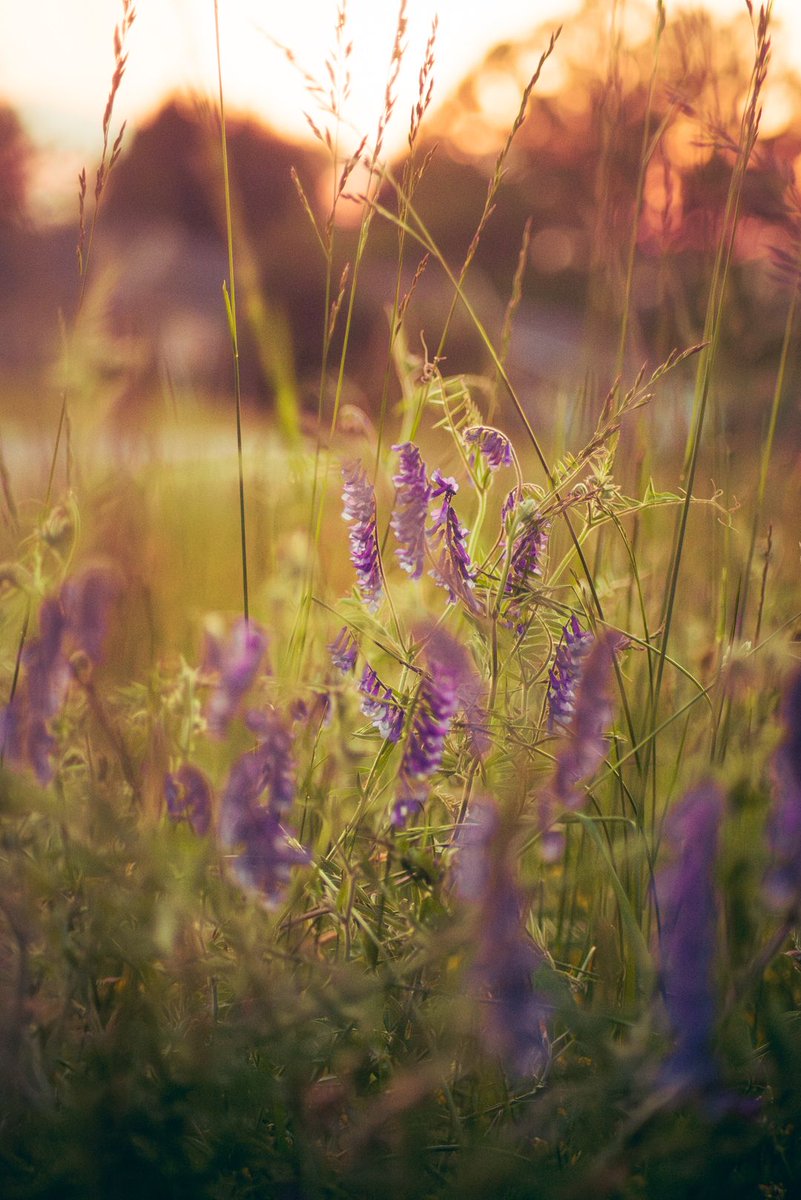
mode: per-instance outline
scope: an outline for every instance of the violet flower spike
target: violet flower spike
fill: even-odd
[[[558,726],[567,726],[574,711],[575,697],[584,659],[589,652],[594,637],[590,632],[582,630],[574,613],[563,629],[563,636],[556,653],[553,667],[549,674],[550,681],[548,695],[549,714],[548,727],[551,732]]]
[[[400,740],[403,727],[404,717],[403,710],[393,692],[390,688],[382,684],[377,675],[368,664],[364,669],[359,685],[359,690],[362,695],[361,710],[371,721],[384,738],[394,743]]]
[[[210,785],[203,772],[190,763],[183,763],[176,773],[168,773],[165,778],[164,790],[169,816],[174,821],[187,819],[195,833],[199,836],[205,835],[210,827],[212,808],[212,794]]]
[[[219,679],[208,701],[206,714],[210,732],[217,737],[224,736],[243,699],[255,680],[267,648],[267,634],[257,623],[241,618],[235,624],[228,638],[223,640],[207,630],[203,670],[219,673]]]
[[[291,754],[292,737],[278,713],[272,710],[265,712],[249,712],[248,726],[262,739],[255,752],[241,756],[232,767],[221,804],[219,832],[222,845],[233,854],[229,866],[238,881],[245,887],[255,890],[269,907],[279,903],[290,877],[292,868],[310,862],[308,850],[292,844],[292,834],[284,825],[281,818],[294,799],[295,789],[294,763]],[[259,801],[264,790],[269,791],[268,804],[263,806]]]
[[[376,508],[375,491],[359,461],[343,464],[343,518],[352,524],[349,534],[351,560],[356,571],[360,595],[369,611],[377,611],[383,595],[383,586],[376,529]]]
[[[61,591],[61,600],[73,639],[94,665],[101,662],[112,608],[122,592],[122,580],[119,572],[108,566],[97,564],[87,567],[65,583]]]
[[[460,705],[460,693],[473,676],[465,649],[442,629],[438,629],[429,638],[426,655],[429,670],[420,687],[400,768],[400,791],[393,815],[393,822],[398,829],[404,827],[409,816],[420,810],[425,799],[427,782],[441,766],[445,743],[454,716]]]
[[[616,654],[623,645],[623,637],[603,631],[594,641],[584,663],[575,696],[573,715],[567,730],[567,735],[557,750],[553,789],[558,800],[569,807],[575,807],[579,798],[575,789],[579,783],[590,778],[604,760],[608,747],[606,735],[613,718],[612,685]]]
[[[474,612],[479,612],[479,605],[473,592],[477,572],[473,567],[466,546],[468,532],[461,524],[451,504],[459,486],[452,477],[445,477],[436,469],[432,476],[432,498],[444,497],[428,531],[429,542],[434,552],[438,552],[436,566],[429,572],[437,584],[448,591],[450,602],[455,604],[459,598]]]
[[[426,542],[425,533],[431,489],[427,479],[426,468],[418,449],[411,441],[391,447],[399,454],[398,472],[392,478],[397,490],[394,508],[390,520],[391,527],[399,544],[396,553],[402,569],[414,579],[418,579],[422,574],[424,563]]]
[[[349,674],[354,670],[358,654],[358,644],[347,626],[343,626],[332,643],[327,646],[333,666],[345,674]]]
[[[661,922],[660,952],[662,991],[675,1045],[664,1067],[664,1075],[671,1084],[707,1088],[717,1080],[718,1070],[712,1051],[716,1009],[713,971],[719,937],[718,930],[719,902],[715,879],[719,827],[723,810],[723,796],[717,784],[708,781],[695,788],[670,812],[666,826],[667,839],[674,852],[674,864],[658,874],[657,885]]]
[[[776,796],[767,827],[767,835],[772,862],[765,879],[767,900],[775,910],[796,912],[801,906],[801,670],[789,683],[784,696],[781,713],[785,734],[773,757],[772,764]]]
[[[494,472],[503,467],[511,466],[513,461],[511,445],[508,438],[498,430],[492,427],[478,426],[472,426],[464,431],[462,436],[466,445],[474,447],[469,459],[471,466],[475,464],[477,453],[481,453],[490,471]]]
[[[486,1046],[512,1074],[524,1079],[540,1074],[550,1057],[547,1024],[548,1009],[536,987],[535,976],[545,965],[545,956],[524,930],[525,899],[516,879],[516,869],[506,839],[502,838],[497,806],[487,800],[472,803],[458,832],[455,883],[457,894],[471,908],[474,955],[470,969],[470,982],[480,1004],[481,1028]]]

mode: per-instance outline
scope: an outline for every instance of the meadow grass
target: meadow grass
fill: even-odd
[[[793,453],[777,436],[796,337],[798,277],[794,277],[762,440],[732,465],[722,455],[721,349],[742,194],[755,151],[769,53],[770,9],[753,12],[754,60],[735,137],[714,130],[731,169],[700,329],[663,361],[629,372],[638,226],[647,169],[668,123],[653,125],[666,13],[659,2],[638,173],[631,186],[632,231],[611,278],[599,246],[589,297],[615,296],[617,375],[575,401],[551,435],[513,379],[507,353],[525,282],[527,227],[497,343],[472,298],[469,280],[536,83],[560,42],[548,41],[489,177],[486,201],[461,264],[447,261],[416,202],[428,161],[418,144],[436,61],[436,26],[426,49],[404,167],[392,171],[382,159],[407,24],[402,3],[376,135],[342,158],[350,52],[344,3],[322,81],[306,76],[316,108],[309,122],[334,165],[331,207],[320,217],[301,178],[295,184],[326,270],[316,435],[289,409],[272,422],[242,408],[235,280],[237,233],[227,157],[222,46],[218,37],[221,149],[229,268],[224,300],[234,359],[233,404],[199,412],[175,397],[152,432],[157,451],[106,467],[81,440],[81,397],[63,391],[51,462],[39,482],[3,467],[2,661],[3,675],[0,884],[0,1177],[7,1197],[165,1196],[252,1197],[793,1197],[801,1183],[797,920],[801,898],[801,690],[796,647],[800,620]],[[398,255],[377,409],[356,419],[345,403],[355,300],[377,222],[395,229]],[[434,270],[450,282],[452,302],[415,356],[414,289]],[[447,356],[454,313],[465,312],[486,352],[487,375],[462,375]],[[368,171],[353,259],[343,263],[337,214],[361,163]],[[96,197],[123,144],[108,137],[133,7],[123,4]],[[685,447],[659,434],[658,406],[675,412],[690,392]],[[79,316],[91,266],[81,186]],[[596,196],[602,214],[608,182],[602,157]],[[618,34],[611,41],[609,80],[617,78]]]

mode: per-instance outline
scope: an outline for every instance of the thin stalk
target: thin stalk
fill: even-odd
[[[223,291],[232,345],[234,374],[239,500],[239,509],[244,619],[249,621],[249,600],[243,455],[240,362],[237,323],[232,212],[222,68],[218,0],[214,0],[215,38],[218,77],[222,159],[229,283],[223,283]]]

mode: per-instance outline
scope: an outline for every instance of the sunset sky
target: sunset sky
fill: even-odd
[[[0,4],[0,96],[16,106],[36,144],[47,152],[34,182],[40,209],[59,204],[61,178],[72,192],[75,164],[92,163],[99,149],[99,129],[112,68],[112,36],[121,11],[120,0],[30,0],[25,4]],[[250,109],[287,133],[304,136],[310,99],[299,76],[284,60],[271,38],[291,48],[304,68],[315,77],[323,76],[325,56],[332,46],[337,0],[221,0],[224,79],[228,105],[233,109]],[[496,42],[527,32],[543,23],[569,20],[582,6],[578,0],[409,0],[405,66],[399,87],[398,120],[389,149],[401,146],[417,84],[417,73],[434,13],[439,13],[435,76],[435,104]],[[130,37],[128,70],[118,98],[114,128],[125,118],[133,127],[168,95],[177,91],[211,95],[216,89],[213,0],[140,0]],[[382,104],[397,12],[395,0],[348,0],[348,26],[353,43],[351,120],[363,133],[373,129]],[[775,58],[779,64],[794,61],[801,70],[801,3],[797,0],[776,0]],[[711,0],[706,6],[725,18],[745,11],[745,0]],[[627,9],[652,19],[657,5],[628,0]],[[666,0],[668,19],[681,6]],[[552,68],[552,86],[558,83],[557,61]],[[611,0],[599,0],[601,8],[611,8]]]

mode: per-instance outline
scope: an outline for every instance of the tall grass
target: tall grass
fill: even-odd
[[[9,1196],[410,1197],[792,1197],[801,1181],[797,940],[801,879],[797,564],[764,567],[754,610],[753,573],[793,349],[797,275],[759,451],[738,472],[754,503],[743,511],[698,486],[722,348],[738,217],[756,139],[769,55],[770,5],[753,16],[755,60],[737,137],[714,130],[732,171],[709,280],[706,319],[689,344],[627,376],[645,174],[673,114],[654,127],[666,14],[657,3],[653,58],[621,277],[616,375],[584,396],[589,422],[551,431],[516,385],[508,351],[521,308],[531,227],[513,232],[521,248],[497,342],[470,288],[474,265],[535,86],[560,44],[549,39],[494,164],[474,234],[460,263],[448,262],[418,202],[420,136],[435,67],[435,29],[426,47],[402,170],[382,161],[407,28],[401,3],[375,137],[342,154],[351,51],[344,3],[322,83],[309,71],[312,129],[331,157],[333,198],[322,217],[297,176],[298,197],[326,270],[316,433],[302,442],[242,420],[233,246],[236,233],[225,133],[223,53],[217,40],[229,277],[225,297],[235,365],[237,455],[211,464],[149,464],[128,491],[47,494],[42,517],[18,502],[2,578],[3,667],[13,684],[1,718],[5,763],[0,780],[0,1064],[6,1084],[0,1126],[0,1177]],[[341,430],[356,298],[378,221],[398,235],[376,425]],[[625,451],[655,404],[672,405],[695,369],[687,442],[671,483],[630,468]],[[415,358],[414,291],[435,271],[451,287],[448,306]],[[486,350],[487,375],[460,374],[449,338],[460,309]],[[343,263],[337,214],[360,166],[366,175],[352,260]],[[32,614],[23,647],[15,639],[21,610]],[[733,608],[729,592],[742,558],[742,578]]]

